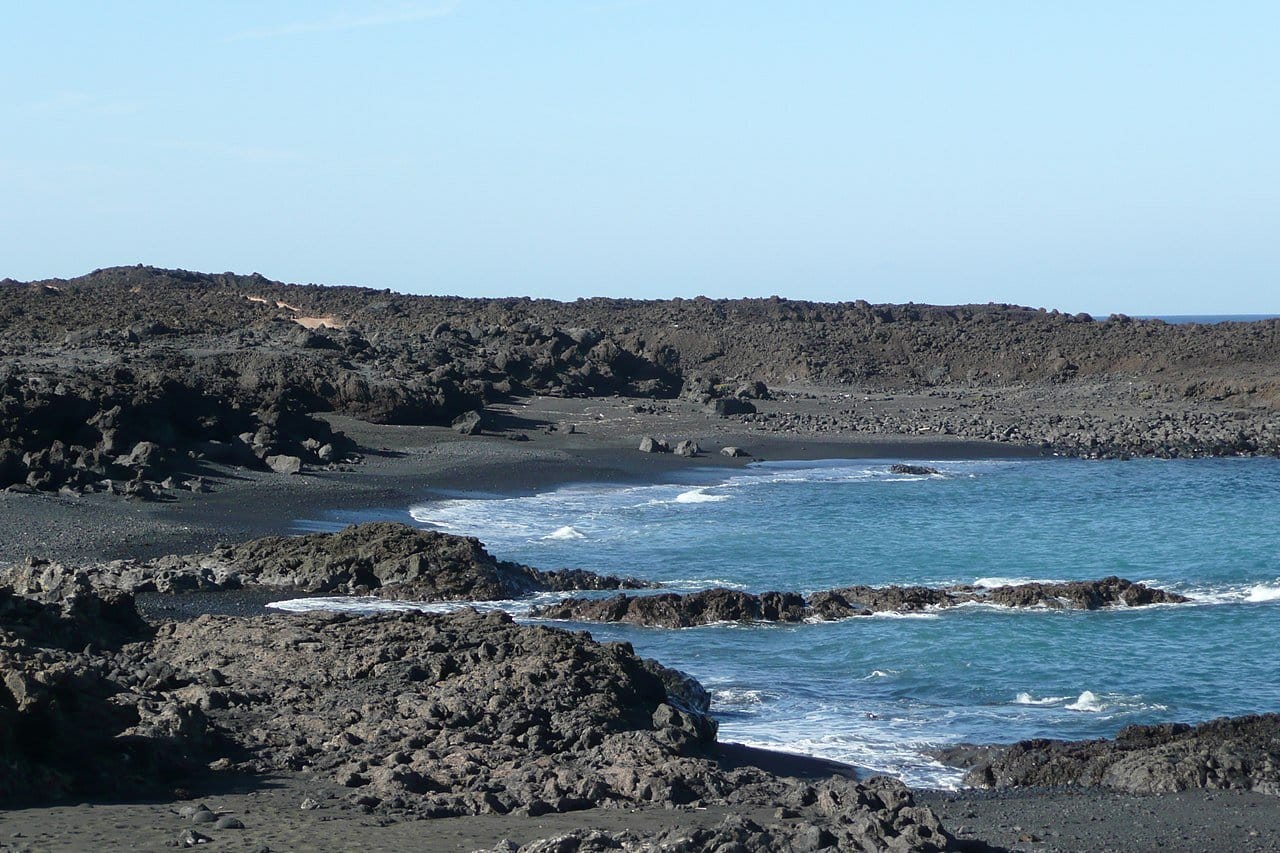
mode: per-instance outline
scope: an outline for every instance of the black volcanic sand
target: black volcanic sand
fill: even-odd
[[[216,468],[210,494],[170,491],[161,502],[139,502],[101,493],[70,497],[54,494],[19,495],[0,491],[0,563],[31,555],[79,563],[207,550],[216,544],[290,532],[298,519],[318,519],[333,510],[386,508],[388,520],[411,521],[406,511],[414,503],[460,491],[499,494],[528,493],[574,482],[636,483],[657,481],[673,472],[696,467],[741,468],[755,459],[885,458],[926,460],[1041,457],[1039,450],[1015,445],[937,437],[794,435],[750,429],[740,422],[704,414],[693,402],[670,401],[662,414],[635,414],[630,400],[615,398],[584,400],[541,397],[502,408],[511,411],[510,428],[495,434],[466,437],[444,427],[376,425],[345,417],[328,415],[327,420],[359,443],[364,461],[337,471],[318,470],[294,476],[242,469]],[[695,458],[638,452],[639,439],[647,435],[675,440],[696,439],[705,451]],[[733,459],[718,453],[724,445],[740,446],[753,456]],[[510,441],[512,434],[525,434],[529,441]],[[555,432],[544,431],[550,423],[560,428]]]
[[[205,550],[214,544],[291,531],[296,519],[321,517],[327,510],[369,507],[407,508],[412,502],[454,490],[503,492],[528,491],[576,481],[635,482],[656,480],[675,470],[698,465],[738,467],[751,460],[720,457],[719,446],[737,444],[763,459],[854,458],[937,460],[1038,455],[1015,446],[910,437],[887,440],[766,434],[703,415],[694,406],[654,415],[636,415],[626,400],[567,400],[542,398],[516,411],[539,422],[578,426],[573,433],[528,428],[529,442],[512,442],[501,436],[463,437],[442,428],[374,426],[338,417],[331,420],[363,445],[366,460],[349,471],[296,476],[224,471],[211,495],[188,495],[166,503],[136,503],[96,494],[79,498],[0,494],[0,563],[32,554],[76,562]],[[246,829],[214,832],[209,849],[487,850],[505,838],[521,843],[581,828],[649,832],[719,823],[732,809],[623,808],[538,816],[492,815],[390,823],[336,805],[344,790],[306,772],[286,776],[193,784],[163,802],[81,803],[0,811],[0,849],[61,850],[114,849],[165,850],[191,825],[176,810],[198,802],[241,819]],[[920,803],[934,808],[952,832],[971,849],[987,849],[979,841],[1004,849],[1071,851],[1211,850],[1280,851],[1280,799],[1250,793],[1207,791],[1139,797],[1100,791],[1034,789],[1009,791],[919,792]],[[206,611],[245,613],[256,611],[269,597],[240,594],[176,601],[159,598],[139,601],[153,616],[183,619],[203,600]],[[737,760],[788,775],[817,778],[848,769],[827,762],[730,747]],[[673,440],[696,438],[708,454],[693,460],[641,453],[633,448],[643,434]],[[760,823],[778,822],[771,810],[745,812]],[[321,804],[315,811],[298,807],[308,797]]]

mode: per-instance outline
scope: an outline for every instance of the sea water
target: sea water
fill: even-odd
[[[962,775],[928,758],[929,748],[963,742],[998,743],[1032,737],[1083,738],[1110,736],[1132,722],[1185,721],[1280,709],[1280,461],[1270,459],[1099,461],[1049,459],[1024,461],[863,460],[755,464],[743,470],[693,470],[667,483],[641,486],[577,485],[521,497],[455,496],[410,507],[407,516],[425,528],[478,536],[496,556],[546,568],[573,567],[658,581],[669,591],[715,588],[809,592],[852,584],[996,585],[1034,580],[1085,580],[1117,575],[1191,596],[1192,604],[1085,612],[970,605],[944,611],[793,625],[716,625],[686,629],[556,623],[589,631],[599,640],[629,640],[639,653],[691,673],[711,690],[722,739],[841,760],[918,785],[954,787]],[[414,605],[367,600],[309,600],[284,606],[366,610]],[[328,529],[387,513],[355,512],[304,521],[303,529]],[[936,466],[939,476],[894,475],[888,469],[896,461]],[[529,601],[487,604],[527,618]]]

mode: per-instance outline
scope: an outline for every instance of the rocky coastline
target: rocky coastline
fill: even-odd
[[[0,570],[0,830],[10,847],[65,808],[64,849],[113,846],[124,831],[103,822],[93,844],[77,833],[113,800],[151,800],[165,815],[141,846],[362,844],[375,832],[469,820],[444,850],[1135,849],[1177,846],[1176,835],[1132,831],[1115,799],[1087,801],[1106,826],[1054,847],[1016,817],[1095,797],[1144,795],[1170,828],[1216,806],[1191,794],[1276,797],[1280,784],[1275,715],[1124,729],[1114,740],[950,747],[937,757],[969,772],[970,792],[913,792],[889,778],[854,779],[851,768],[721,744],[706,691],[688,676],[581,632],[515,623],[501,612],[406,613],[375,617],[261,612],[261,601],[291,595],[366,595],[409,601],[505,601],[539,593],[612,592],[612,598],[573,596],[537,612],[542,619],[683,627],[721,621],[790,622],[970,605],[1087,609],[1179,603],[1180,595],[1119,579],[992,588],[852,587],[816,592],[666,594],[603,567],[549,571],[496,559],[476,540],[380,522],[333,534],[279,535],[314,506],[409,504],[429,470],[438,484],[502,490],[524,475],[533,486],[584,476],[641,480],[691,464],[738,466],[756,459],[853,455],[931,460],[897,476],[945,476],[948,453],[1094,457],[1273,456],[1280,452],[1280,322],[1177,326],[1116,316],[1103,320],[1011,306],[819,305],[778,300],[582,300],[577,303],[413,297],[368,289],[285,285],[259,277],[127,267],[68,280],[0,283]],[[210,612],[223,596],[244,596],[236,615]],[[1220,849],[1277,849],[1251,836]],[[175,606],[141,607],[142,596]]]

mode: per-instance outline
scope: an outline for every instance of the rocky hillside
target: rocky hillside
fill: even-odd
[[[1090,398],[1067,419],[1053,413],[1000,426],[999,435],[1078,454],[1143,452],[1176,440],[1178,454],[1271,453],[1280,379],[1280,321],[1200,326],[1075,315],[999,305],[947,307],[809,303],[784,300],[529,300],[411,296],[359,288],[285,285],[257,276],[219,275],[131,267],[100,270],[72,281],[0,282],[0,488],[103,490],[150,498],[158,484],[201,490],[200,462],[213,462],[295,473],[305,466],[340,466],[356,449],[311,414],[332,411],[379,423],[450,425],[469,433],[486,429],[484,407],[513,395],[675,397],[683,392],[724,416],[750,415],[755,407],[733,398],[738,387],[758,397],[767,383],[811,382],[865,389],[1066,389],[1090,383],[1120,383],[1136,401],[1157,401],[1159,410],[1123,427],[1122,440],[1110,441],[1108,424],[1093,425]],[[953,424],[887,424],[896,431],[932,430],[985,437],[994,429],[980,411]],[[842,414],[853,428],[880,427],[856,413]]]

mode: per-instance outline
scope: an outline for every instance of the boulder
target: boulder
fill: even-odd
[[[725,397],[710,401],[704,408],[705,412],[722,417],[751,414],[757,411],[755,405],[746,400],[735,397]]]
[[[279,474],[292,475],[300,474],[302,470],[302,461],[299,457],[290,455],[269,455],[264,459],[270,469]]]
[[[638,449],[642,452],[649,453],[665,453],[670,452],[670,446],[666,441],[646,436],[639,441]]]
[[[481,411],[476,410],[463,413],[454,419],[451,425],[454,430],[463,435],[471,436],[481,434],[483,427],[484,419]]]
[[[673,451],[677,455],[684,457],[693,457],[701,454],[701,449],[695,440],[686,439],[677,443]]]
[[[721,455],[733,458],[738,458],[749,457],[751,454],[739,447],[735,446],[725,446],[720,449]]]

